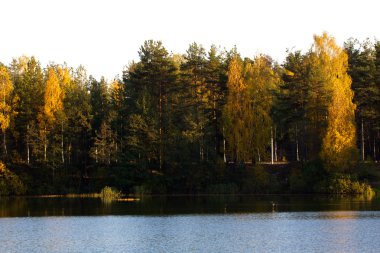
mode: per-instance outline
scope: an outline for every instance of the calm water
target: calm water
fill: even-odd
[[[146,198],[136,203],[122,202],[106,204],[97,199],[37,198],[0,198],[0,252],[352,252],[380,252],[380,199],[369,201],[358,198],[336,198],[309,196],[263,196],[185,197],[164,197]],[[273,209],[271,201],[278,205]]]

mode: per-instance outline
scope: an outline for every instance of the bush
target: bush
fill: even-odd
[[[120,198],[122,196],[121,192],[111,187],[107,186],[106,186],[101,190],[100,195],[100,196],[103,200],[108,201]]]
[[[365,182],[361,182],[352,179],[350,175],[342,174],[335,174],[329,178],[324,180],[316,186],[316,192],[322,193],[337,194],[347,194],[354,195],[359,194],[371,197],[375,195],[375,192],[369,184]]]
[[[19,195],[24,194],[26,190],[24,184],[16,174],[12,172],[8,169],[6,167],[1,161],[0,164],[0,195]]]
[[[308,192],[308,185],[305,178],[304,174],[300,169],[294,168],[296,169],[292,169],[289,178],[289,183],[290,191],[293,193],[301,193]]]
[[[292,167],[289,177],[289,188],[292,193],[312,193],[314,190],[316,182],[317,183],[324,180],[328,176],[323,165],[322,161],[318,160],[313,160],[306,163],[301,167]]]
[[[275,175],[271,175],[263,166],[257,165],[252,168],[248,170],[244,176],[244,178],[242,181],[242,193],[271,193],[278,192],[280,187],[277,179]]]

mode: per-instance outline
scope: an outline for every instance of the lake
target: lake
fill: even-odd
[[[137,202],[125,202],[103,203],[100,199],[82,198],[38,198],[34,197],[0,198],[0,252],[7,252],[182,252],[356,252],[378,252],[380,248],[380,199],[367,200],[360,198],[351,198],[320,196],[266,196],[211,196],[193,197],[185,196],[144,198]]]

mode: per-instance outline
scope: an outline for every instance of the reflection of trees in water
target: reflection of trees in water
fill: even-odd
[[[30,197],[0,198],[0,217],[29,216],[69,216],[92,215],[159,215],[182,214],[211,214],[266,213],[273,212],[273,203],[275,203],[275,212],[297,212],[342,211],[380,210],[380,198],[375,198],[370,200],[364,196],[315,195],[228,195],[190,196],[187,195],[183,196],[144,196],[138,201],[133,202],[111,201],[103,201],[99,198],[46,198]]]
[[[27,203],[25,198],[18,198],[4,197],[0,197],[0,217],[21,216],[28,216]]]

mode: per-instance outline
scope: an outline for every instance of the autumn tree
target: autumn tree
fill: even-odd
[[[229,64],[228,73],[227,71],[228,77],[227,86],[228,90],[226,103],[223,114],[224,118],[225,134],[228,145],[229,154],[233,161],[244,161],[251,155],[249,147],[251,139],[250,130],[246,124],[249,124],[251,120],[252,112],[247,104],[242,103],[249,103],[248,98],[247,86],[244,82],[243,69],[243,63],[239,55],[235,54],[232,58]]]
[[[328,101],[326,118],[327,120],[327,127],[322,141],[321,156],[326,163],[329,170],[346,170],[354,157],[356,150],[355,107],[352,101],[353,99],[353,93],[351,89],[351,79],[347,73],[348,63],[348,59],[347,55],[343,49],[336,45],[335,39],[327,35],[327,33],[324,33],[320,36],[314,36],[314,43],[312,55],[316,73],[318,77],[323,83],[324,89],[328,90]]]
[[[272,66],[272,61],[268,56],[260,55],[254,58],[253,64],[249,60],[246,64],[245,71],[245,81],[248,86],[250,109],[251,107],[253,117],[250,129],[252,136],[252,146],[250,150],[253,160],[260,160],[262,155],[265,159],[265,151],[269,144],[271,144],[271,158],[273,163],[275,153],[274,146],[276,127],[273,122],[271,113],[274,102],[274,91],[278,89],[278,85],[280,80],[278,75]]]
[[[7,155],[6,135],[6,131],[10,124],[11,104],[11,93],[13,90],[13,85],[11,80],[10,77],[8,69],[4,66],[0,66],[0,121],[0,127],[3,134],[3,147],[4,155]]]
[[[44,99],[44,109],[42,114],[39,119],[40,128],[41,134],[41,138],[43,142],[44,148],[44,161],[47,162],[47,151],[49,134],[52,129],[53,131],[59,113],[62,113],[63,107],[63,92],[60,85],[59,78],[56,72],[56,69],[52,66],[48,68],[45,88]]]

